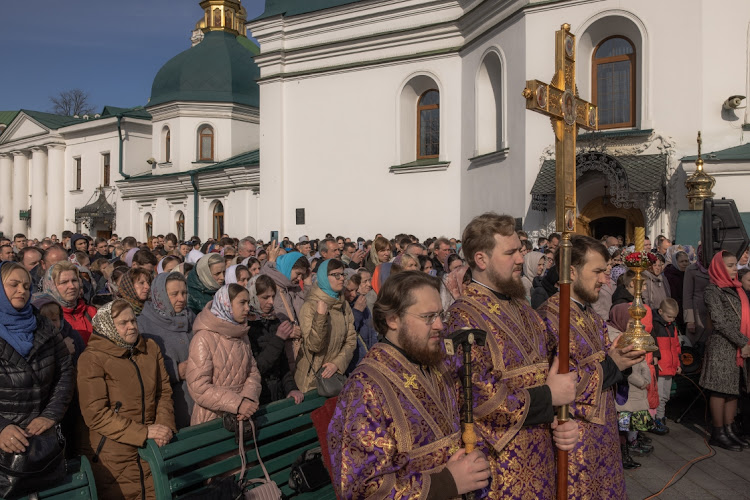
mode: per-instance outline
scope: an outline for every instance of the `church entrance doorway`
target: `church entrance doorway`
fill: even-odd
[[[603,217],[593,221],[589,224],[590,234],[594,239],[600,239],[606,236],[621,236],[625,237],[627,227],[626,220],[620,217]]]

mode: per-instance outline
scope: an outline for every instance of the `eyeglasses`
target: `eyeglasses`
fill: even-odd
[[[438,311],[440,312],[425,314],[418,314],[406,312],[405,314],[411,315],[420,318],[424,320],[427,326],[432,326],[438,318],[443,322],[447,322],[449,315],[448,311]]]
[[[346,276],[345,275],[344,273],[332,273],[328,275],[328,276],[338,280],[341,279],[342,279]]]

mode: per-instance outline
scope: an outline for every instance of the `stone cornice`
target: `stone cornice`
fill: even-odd
[[[33,146],[29,149],[33,152],[31,153],[45,152],[47,151],[47,147],[42,145],[36,145],[34,146]]]
[[[249,106],[231,103],[210,103],[188,102],[171,102],[148,108],[154,122],[183,117],[212,118],[224,118],[258,124],[260,120],[260,114],[258,108]]]
[[[147,200],[156,197],[177,198],[192,195],[193,189],[189,173],[174,175],[136,177],[116,182],[123,200]],[[195,178],[200,196],[223,195],[235,190],[248,188],[255,192],[259,191],[260,180],[259,166],[250,167],[236,167],[215,171],[203,172],[195,172]]]

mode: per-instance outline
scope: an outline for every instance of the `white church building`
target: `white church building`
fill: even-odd
[[[204,17],[189,49],[168,61],[155,77],[149,102],[137,109],[105,108],[99,116],[71,118],[24,110],[0,114],[0,174],[0,231],[37,237],[77,228],[95,235],[112,231],[144,240],[150,234],[174,232],[181,236],[255,235],[264,239],[275,229],[283,236],[338,234],[371,237],[376,233],[457,236],[470,218],[488,209],[513,215],[532,236],[554,231],[554,138],[548,117],[526,111],[522,92],[528,79],[552,80],[554,69],[554,33],[566,22],[577,37],[576,64],[578,96],[599,106],[600,131],[579,134],[577,171],[579,230],[593,235],[624,234],[630,239],[635,226],[646,225],[648,235],[674,235],[678,210],[687,208],[684,181],[693,171],[697,132],[702,130],[706,170],[717,179],[715,195],[735,198],[741,211],[750,211],[749,124],[745,98],[750,92],[750,1],[726,0],[719,7],[709,0],[538,0],[266,0],[265,13],[245,24],[245,11],[237,0],[203,0]],[[94,217],[84,206],[95,203],[117,215]],[[243,35],[248,27],[259,47]]]

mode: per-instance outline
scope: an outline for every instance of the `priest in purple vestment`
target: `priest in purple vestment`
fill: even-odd
[[[598,298],[599,290],[606,281],[606,272],[609,255],[603,244],[593,238],[575,235],[571,240],[573,246],[571,259],[570,370],[577,374],[577,388],[575,401],[570,407],[571,416],[579,423],[579,439],[569,458],[568,494],[570,499],[604,498],[614,500],[627,499],[621,458],[615,406],[615,383],[626,379],[623,372],[644,359],[645,352],[632,350],[632,346],[622,349],[616,347],[616,341],[610,344],[606,323],[593,309],[592,305]],[[538,311],[547,324],[549,351],[557,351],[559,335],[560,293],[547,299]],[[558,266],[560,256],[556,255]]]
[[[373,310],[374,325],[385,340],[374,345],[350,376],[338,398],[336,409],[328,430],[328,443],[332,464],[333,486],[339,499],[385,498],[448,499],[485,487],[490,473],[487,459],[478,449],[467,455],[461,445],[460,419],[456,392],[445,364],[442,343],[443,315],[439,280],[419,271],[406,271],[390,277],[383,286]]]

